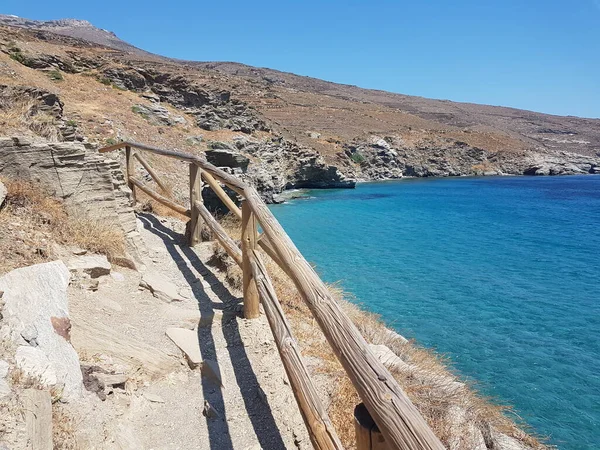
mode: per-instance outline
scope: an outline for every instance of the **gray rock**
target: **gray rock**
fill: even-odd
[[[306,135],[312,139],[320,139],[321,137],[321,133],[316,132],[312,131],[306,131]]]
[[[217,386],[222,387],[222,377],[220,373],[219,367],[216,361],[210,360],[203,360],[201,366],[201,372],[202,376],[208,379],[217,385]]]
[[[195,136],[190,136],[186,138],[186,142],[191,145],[198,145],[202,143],[204,139],[202,135],[197,135]]]
[[[37,338],[38,334],[37,330],[33,324],[26,325],[20,334],[23,339],[30,345],[34,347],[38,345],[36,338]]]
[[[125,281],[125,277],[122,273],[113,271],[112,273],[111,271],[111,278],[115,280],[116,281],[121,282]]]
[[[193,369],[202,363],[202,356],[200,350],[199,340],[197,331],[181,328],[168,328],[166,331],[167,336],[173,341],[173,343],[179,347],[185,355],[188,362]]]
[[[43,378],[49,386],[58,383],[64,384],[63,397],[66,401],[80,397],[82,389],[82,377],[77,354],[69,342],[69,328],[67,289],[70,277],[69,271],[62,261],[55,261],[13,270],[0,278],[0,290],[4,291],[4,320],[8,323],[13,341],[18,343],[24,330],[32,326],[37,332],[35,339],[38,346],[19,346],[16,357],[17,365],[28,375]]]
[[[0,174],[4,176],[32,182],[38,185],[48,194],[63,199],[68,207],[74,207],[92,219],[101,217],[104,222],[111,223],[120,228],[128,239],[128,250],[135,260],[141,260],[138,249],[143,248],[131,202],[131,192],[126,183],[119,160],[108,159],[103,155],[78,143],[56,142],[58,143],[33,142],[30,138],[20,137],[0,137]]]
[[[176,284],[166,279],[164,276],[157,272],[152,271],[148,271],[141,277],[140,286],[151,291],[154,296],[166,302],[181,301],[186,300],[179,294],[179,290]]]
[[[248,169],[249,159],[245,156],[237,152],[237,150],[227,149],[214,149],[206,151],[206,159],[212,164],[218,167],[240,168],[244,172]]]
[[[78,272],[87,274],[92,278],[97,278],[105,275],[109,275],[111,270],[111,265],[105,255],[85,255],[70,259],[68,263],[68,267],[71,272]]]

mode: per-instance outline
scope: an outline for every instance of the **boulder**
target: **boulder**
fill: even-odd
[[[141,277],[140,286],[149,290],[150,290],[155,297],[167,302],[182,301],[185,299],[179,293],[178,287],[172,282],[168,280],[158,272],[148,271]]]
[[[232,149],[218,148],[217,149],[207,150],[206,155],[207,161],[218,167],[240,168],[244,173],[247,169],[249,164],[249,159],[245,156]]]
[[[68,309],[67,289],[70,277],[69,271],[62,261],[54,261],[13,270],[0,278],[0,291],[4,291],[3,300],[5,304],[3,311],[4,320],[8,323],[13,341],[20,344],[16,356],[17,365],[27,375],[42,379],[43,383],[49,386],[59,383],[63,386],[63,398],[68,401],[80,396],[82,389],[82,375],[80,369],[78,356],[70,342],[70,325]],[[35,333],[35,347],[26,343],[22,336],[23,331],[30,338]]]
[[[111,265],[105,255],[84,255],[69,260],[68,267],[71,272],[80,273],[84,273],[88,275],[92,278],[97,278],[105,275],[109,275],[111,270]]]

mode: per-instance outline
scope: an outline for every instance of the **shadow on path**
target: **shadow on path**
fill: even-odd
[[[167,250],[188,283],[198,303],[201,318],[198,330],[198,339],[203,360],[211,360],[218,363],[215,344],[211,326],[212,318],[216,309],[235,313],[240,310],[239,305],[241,300],[234,296],[204,264],[187,244],[184,236],[166,227],[152,215],[143,213],[137,214],[146,229],[162,239]],[[240,389],[245,408],[261,447],[274,450],[286,448],[271,411],[251,365],[241,338],[238,321],[232,316],[232,320],[226,320],[224,316],[221,324],[237,383]],[[222,391],[212,382],[202,376],[202,387],[204,398],[219,412],[220,418],[207,418],[211,450],[233,449]],[[193,267],[210,286],[213,292],[218,296],[222,303],[212,301],[204,290],[203,286],[191,267]]]

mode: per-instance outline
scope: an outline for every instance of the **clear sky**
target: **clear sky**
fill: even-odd
[[[555,114],[600,117],[600,0],[547,0],[363,1],[236,1],[143,1],[1,0],[0,12],[40,20],[71,17],[89,20],[95,25],[115,32],[120,38],[151,52],[177,58],[205,61],[235,61],[358,86],[427,97],[516,107]]]

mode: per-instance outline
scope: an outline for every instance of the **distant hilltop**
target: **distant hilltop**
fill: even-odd
[[[23,18],[13,15],[8,15],[0,14],[0,25],[4,25],[13,26],[36,30],[41,30],[85,40],[94,43],[124,51],[129,52],[146,54],[146,52],[118,38],[114,32],[96,27],[87,20],[68,18],[46,21]]]

